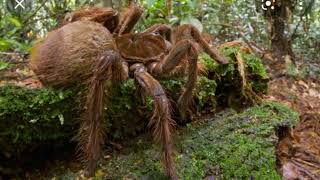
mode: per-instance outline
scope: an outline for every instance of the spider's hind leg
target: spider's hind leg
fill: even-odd
[[[152,130],[153,135],[154,139],[162,145],[162,160],[165,167],[165,171],[166,175],[173,179],[177,179],[175,174],[172,150],[172,128],[175,124],[171,117],[171,109],[169,100],[166,95],[164,90],[158,81],[155,79],[147,72],[145,67],[141,64],[135,64],[129,68],[134,71],[134,75],[137,82],[142,87],[143,91],[146,96],[151,96],[153,100],[153,110],[151,119],[148,125]]]
[[[126,79],[125,70],[118,54],[112,51],[107,51],[93,66],[93,73],[86,85],[88,89],[86,93],[85,108],[83,116],[83,121],[81,122],[79,131],[76,137],[81,155],[82,160],[87,164],[84,175],[87,177],[90,177],[94,175],[96,168],[98,162],[102,153],[102,147],[104,143],[104,131],[103,127],[104,113],[104,109],[105,101],[107,100],[105,94],[108,89],[106,89],[106,83],[109,79],[114,83],[119,82]]]
[[[197,28],[190,24],[185,24],[178,26],[174,31],[174,37],[173,41],[176,43],[177,43],[183,40],[188,39],[197,43],[201,46],[205,53],[207,53],[210,57],[218,62],[218,63],[223,64],[228,64],[228,60],[214,47],[213,46],[211,47],[201,35],[201,34]]]
[[[151,74],[155,74],[161,76],[172,73],[186,60],[188,60],[188,70],[187,72],[188,78],[181,95],[180,96],[178,101],[178,105],[182,119],[184,120],[186,116],[186,112],[190,110],[190,106],[192,101],[193,91],[196,85],[198,73],[198,53],[195,46],[194,42],[187,40],[182,40],[175,44],[169,53],[164,59],[163,61],[159,62],[151,63],[149,66],[149,70]]]

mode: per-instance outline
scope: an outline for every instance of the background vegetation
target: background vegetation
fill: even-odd
[[[277,0],[281,5],[281,12],[277,13],[262,10],[260,0],[250,1],[222,0],[181,0],[177,1],[167,0],[139,0],[139,3],[146,7],[145,18],[138,25],[136,30],[140,30],[150,25],[158,22],[174,24],[192,23],[205,32],[212,34],[216,37],[216,42],[224,42],[240,38],[252,42],[262,49],[274,50],[281,49],[281,43],[275,42],[274,38],[280,37],[279,41],[288,41],[298,58],[303,57],[307,59],[315,59],[319,58],[320,42],[320,33],[318,30],[320,27],[320,2],[315,0]],[[14,9],[16,2],[13,0],[5,0],[0,3],[0,51],[6,51],[27,52],[32,44],[37,38],[42,37],[49,31],[55,28],[63,18],[65,14],[81,6],[91,5],[104,6],[113,6],[114,8],[121,9],[127,5],[128,0],[67,0],[27,0],[23,3],[27,9],[23,10],[20,8]],[[278,27],[279,24],[284,27]]]

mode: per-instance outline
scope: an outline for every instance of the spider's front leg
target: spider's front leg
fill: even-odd
[[[141,86],[146,96],[149,96],[153,98],[153,110],[151,119],[148,125],[153,131],[153,136],[156,141],[162,143],[162,160],[165,167],[165,171],[166,175],[173,179],[177,179],[175,173],[172,156],[173,156],[172,151],[172,128],[175,123],[171,117],[171,109],[169,100],[166,95],[164,90],[158,81],[151,76],[146,70],[143,64],[138,63],[131,66],[129,70],[134,71],[134,76],[139,85]]]
[[[183,120],[185,117],[185,112],[189,109],[192,99],[192,92],[195,87],[197,79],[198,69],[197,63],[198,59],[198,54],[194,42],[187,40],[181,40],[173,47],[169,53],[164,59],[163,61],[159,62],[151,63],[149,66],[149,71],[153,74],[157,74],[155,75],[162,76],[168,74],[174,70],[186,57],[189,63],[188,68],[188,79],[186,84],[180,97],[179,96],[178,104],[181,115]]]
[[[129,76],[126,74],[125,64],[121,62],[120,55],[113,51],[107,51],[100,59],[96,61],[92,68],[93,73],[87,84],[88,89],[86,95],[85,110],[83,116],[83,120],[80,125],[80,129],[78,134],[76,138],[78,142],[78,146],[81,154],[80,154],[83,159],[87,165],[85,171],[85,176],[90,177],[94,175],[96,167],[101,155],[102,151],[102,147],[104,143],[104,131],[103,126],[105,97],[105,92],[109,89],[105,89],[107,81],[111,79],[112,83],[118,83],[125,80]]]
[[[143,8],[133,2],[131,2],[128,8],[123,12],[121,14],[120,22],[117,28],[115,29],[114,34],[117,36],[128,33],[132,30],[134,26],[138,21],[143,13]]]
[[[99,23],[103,25],[111,32],[113,32],[118,25],[119,21],[119,12],[111,8],[110,8],[88,7],[86,8],[81,8],[77,10],[74,12],[67,14],[63,20],[60,25],[62,26],[72,22],[83,20],[93,21]]]

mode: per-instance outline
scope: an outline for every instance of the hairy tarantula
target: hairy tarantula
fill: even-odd
[[[176,74],[187,77],[187,81],[178,101],[178,106],[182,115],[186,112],[192,99],[192,92],[196,83],[198,71],[198,50],[201,49],[220,63],[229,63],[226,59],[220,55],[216,49],[209,46],[196,28],[191,25],[181,25],[172,30],[170,26],[162,24],[155,25],[140,33],[130,33],[144,11],[140,6],[132,3],[120,16],[116,10],[108,8],[89,8],[76,11],[66,18],[62,27],[49,33],[47,37],[34,47],[31,56],[31,67],[44,85],[54,87],[66,87],[76,84],[86,84],[87,90],[83,118],[77,138],[82,156],[86,163],[85,176],[89,177],[94,174],[104,143],[103,116],[104,103],[107,98],[104,94],[109,90],[106,86],[106,82],[117,83],[122,82],[130,77],[134,78],[145,94],[153,98],[153,109],[152,116],[148,125],[152,130],[154,139],[162,145],[162,158],[165,168],[165,174],[172,178],[176,179],[172,156],[172,129],[175,123],[171,118],[170,109],[170,103],[166,95],[165,91],[155,77],[169,76]]]

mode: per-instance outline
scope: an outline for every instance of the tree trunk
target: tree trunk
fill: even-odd
[[[295,56],[292,49],[292,39],[290,34],[285,32],[289,32],[288,25],[292,18],[296,0],[276,0],[272,5],[274,8],[264,6],[268,10],[262,10],[262,4],[260,0],[255,0],[257,11],[263,12],[263,14],[268,23],[269,35],[271,43],[271,48],[273,56],[274,54],[275,59],[280,60],[280,63],[284,63],[284,57],[289,56],[294,63]]]
[[[287,25],[287,19],[291,18],[291,13],[292,14],[290,10],[293,10],[293,7],[291,7],[291,2],[286,0],[284,0],[278,4],[276,4],[275,9],[270,14],[267,18],[269,22],[271,25],[270,38],[271,36],[271,46],[272,52],[278,56],[282,59],[284,56],[288,55],[294,58],[294,54],[292,48],[292,43],[291,36],[285,34],[285,30]]]

